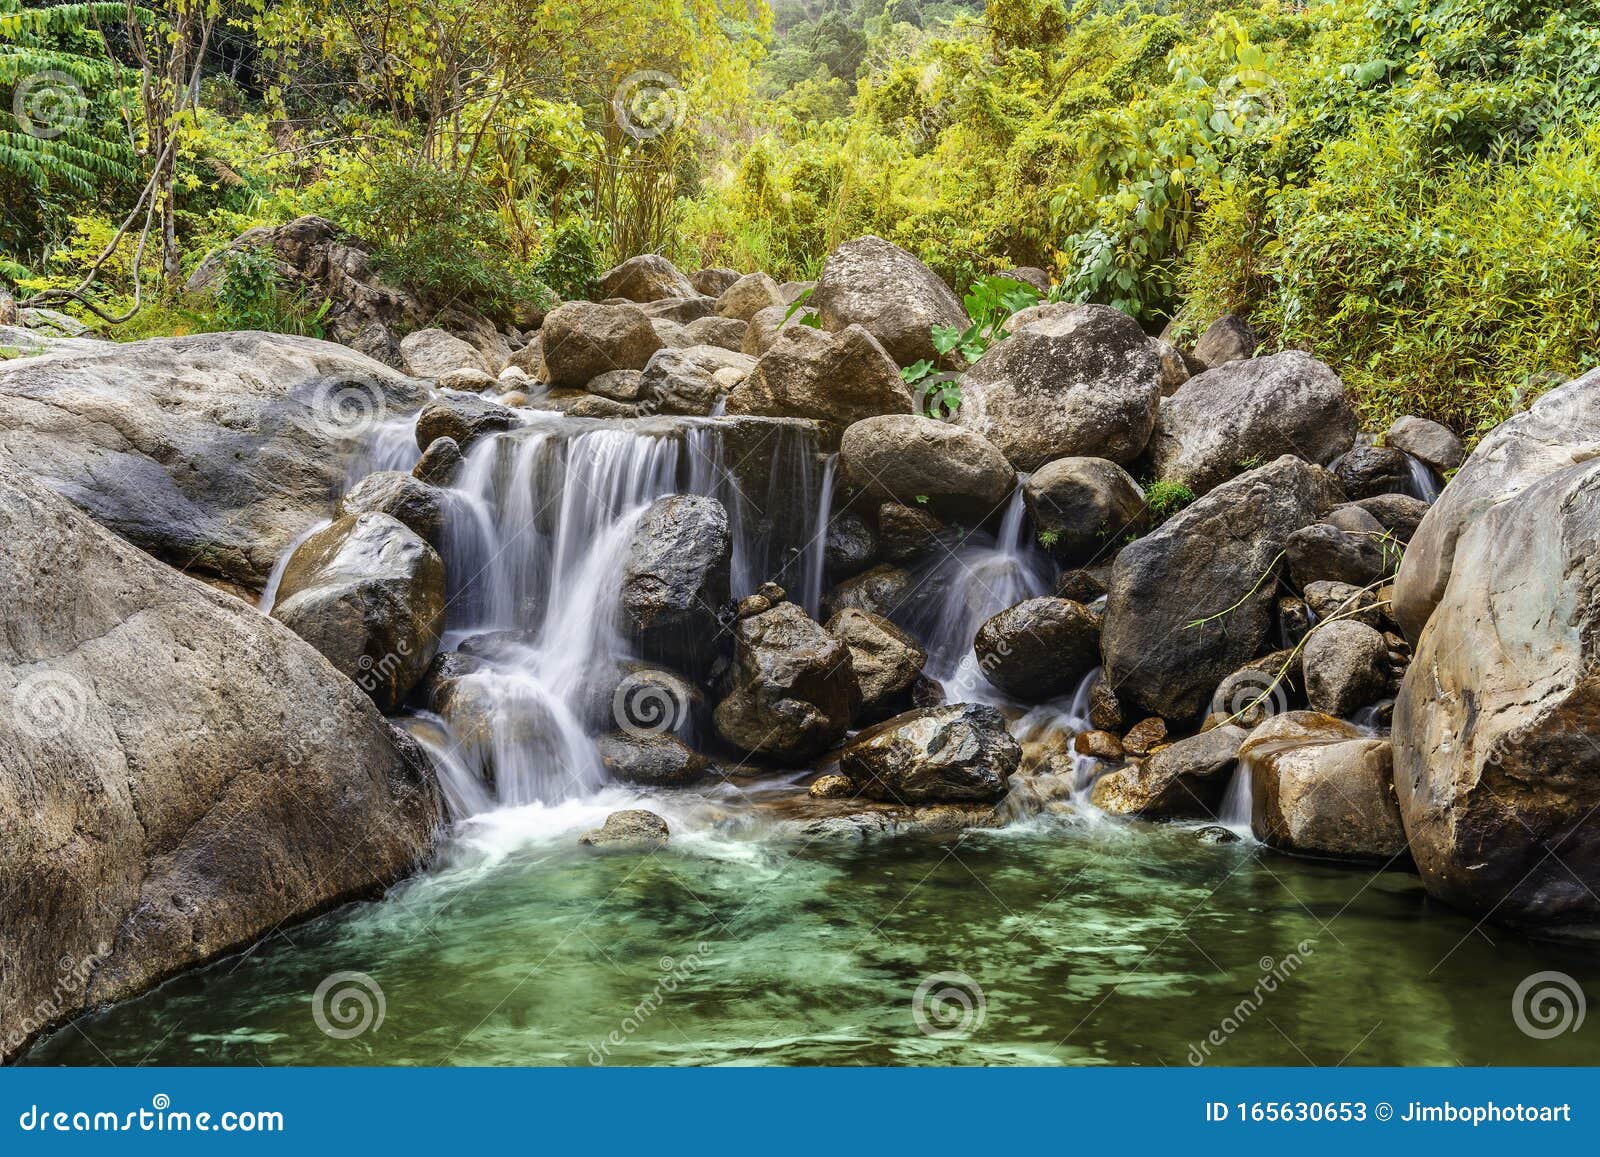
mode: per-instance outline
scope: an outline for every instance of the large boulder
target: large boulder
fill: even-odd
[[[1368,625],[1348,618],[1322,624],[1313,631],[1305,645],[1302,661],[1307,699],[1312,709],[1337,718],[1346,718],[1381,698],[1389,685],[1388,646],[1380,632]]]
[[[999,801],[1005,794],[1022,757],[1021,745],[1008,731],[999,709],[986,705],[958,704],[910,711],[860,733],[840,754],[840,770],[864,797],[906,804]]]
[[[1109,813],[1153,819],[1200,819],[1214,816],[1225,792],[1241,746],[1249,734],[1244,728],[1226,723],[1200,734],[1160,748],[1140,762],[1108,773],[1096,781],[1091,798],[1094,805]]]
[[[654,324],[672,325],[669,321],[653,323],[643,311],[633,306],[572,302],[558,307],[547,317],[539,335],[546,380],[556,387],[582,388],[593,378],[613,370],[642,370],[657,351],[667,344],[659,337]]]
[[[1465,450],[1461,439],[1451,430],[1440,423],[1414,416],[1407,415],[1398,419],[1391,425],[1384,438],[1385,444],[1403,452],[1441,473],[1453,470],[1460,466],[1465,457]]]
[[[1102,638],[1105,678],[1125,707],[1177,721],[1195,719],[1224,678],[1263,653],[1275,626],[1276,579],[1282,568],[1282,552],[1291,534],[1321,517],[1343,498],[1328,471],[1288,455],[1217,488],[1148,535],[1124,548],[1114,564]]]
[[[446,438],[453,440],[460,451],[464,451],[481,438],[513,428],[518,424],[517,414],[509,408],[481,397],[467,394],[449,394],[429,403],[419,412],[414,431],[416,442],[420,450],[427,451],[437,439]]]
[[[880,720],[909,707],[911,691],[926,661],[926,652],[916,639],[884,617],[863,611],[848,608],[832,616],[826,624],[826,630],[849,647],[853,669],[861,695],[860,718],[868,723]]]
[[[783,330],[771,347],[762,355],[744,382],[727,397],[728,414],[810,418],[845,425],[882,414],[911,414],[912,396],[886,350],[863,328],[853,325],[834,333],[798,325]]]
[[[986,620],[976,633],[974,651],[979,668],[992,685],[1026,702],[1040,702],[1072,691],[1099,662],[1099,620],[1080,604],[1060,597],[1036,597],[1006,609]]]
[[[263,587],[280,555],[307,526],[329,516],[378,424],[414,412],[427,397],[426,385],[334,343],[281,335],[244,332],[65,348],[36,357],[0,361],[0,449],[108,528],[179,569],[218,576],[254,589]]]
[[[741,274],[736,270],[725,267],[712,267],[699,270],[688,275],[688,280],[698,293],[715,298],[741,279]]]
[[[645,657],[693,671],[702,671],[720,649],[718,610],[729,597],[731,534],[727,510],[716,499],[700,496],[671,496],[658,500],[645,511],[636,525],[621,584],[621,609],[624,623]]]
[[[1408,846],[1395,796],[1390,740],[1372,737],[1353,725],[1315,712],[1293,712],[1273,717],[1254,730],[1239,749],[1238,758],[1251,774],[1253,832],[1264,842],[1283,851],[1317,857],[1388,863],[1400,857]]]
[[[1488,512],[1553,472],[1600,455],[1600,369],[1540,396],[1529,409],[1516,415],[1485,436],[1436,501],[1411,538],[1396,583],[1394,615],[1409,640],[1416,643],[1427,620],[1443,596],[1452,574],[1457,539]]]
[[[1017,476],[1005,458],[984,436],[948,423],[911,414],[888,414],[857,421],[845,430],[838,453],[841,479],[873,498],[908,505],[924,502],[945,514],[981,520],[994,513],[1013,491]]]
[[[746,379],[756,364],[755,359],[713,344],[657,351],[645,366],[639,382],[639,396],[652,411],[673,414],[708,415],[719,400],[725,397]]]
[[[675,298],[687,298],[700,296],[694,285],[667,258],[654,254],[647,254],[630,258],[603,273],[598,279],[599,295],[605,298],[619,298],[634,302],[645,303]]]
[[[799,762],[818,755],[843,737],[859,707],[860,699],[849,646],[822,628],[793,603],[782,602],[761,613],[739,620],[735,628],[735,649],[729,694],[717,705],[713,717],[718,735],[739,750],[785,762]]]
[[[1161,404],[1160,415],[1149,449],[1158,477],[1185,485],[1196,494],[1203,494],[1252,465],[1290,454],[1318,464],[1329,464],[1352,448],[1359,426],[1340,379],[1331,369],[1298,350],[1232,362],[1193,377]]]
[[[409,372],[415,377],[437,379],[464,368],[489,373],[491,368],[487,360],[475,346],[443,329],[430,327],[414,331],[399,341],[399,346]]]
[[[1321,522],[1305,528],[1290,537],[1285,546],[1285,555],[1289,573],[1296,587],[1302,590],[1316,581],[1329,581],[1365,587],[1393,572],[1399,561],[1399,545],[1388,540],[1384,534],[1367,531],[1352,533],[1328,522]]]
[[[1454,905],[1504,923],[1549,933],[1594,934],[1600,925],[1600,681],[1596,679],[1600,612],[1600,459],[1558,467],[1467,518],[1450,542],[1448,583],[1422,634],[1397,700],[1393,724],[1396,789],[1414,857],[1428,891]],[[1505,488],[1570,449],[1556,450],[1555,431],[1529,428],[1526,414],[1512,420],[1523,428],[1486,437],[1450,489],[1468,472],[1468,492],[1488,502],[1490,480]],[[1479,459],[1485,449],[1498,460],[1495,472]],[[1464,517],[1471,505],[1461,502],[1454,511]]]
[[[906,366],[923,359],[937,361],[941,355],[933,348],[932,327],[951,326],[964,330],[970,324],[961,301],[935,273],[910,253],[876,236],[865,236],[843,244],[829,255],[810,301],[825,329],[838,332],[858,324],[875,338],[896,362]]]
[[[1252,327],[1241,318],[1231,314],[1221,316],[1211,323],[1197,341],[1193,353],[1195,359],[1207,368],[1215,368],[1222,365],[1254,357],[1259,340]]]
[[[0,456],[0,597],[6,628],[0,638],[0,892],[6,980],[0,987],[0,1062],[16,1056],[36,1034],[83,1010],[132,996],[176,973],[239,950],[284,924],[378,890],[420,865],[443,818],[430,766],[413,741],[388,726],[372,702],[284,626],[152,559],[100,527]]]
[[[746,321],[717,317],[706,317],[685,325],[683,331],[684,336],[699,345],[712,345],[736,352],[741,352],[748,325]]]
[[[1019,471],[1032,471],[1060,457],[1101,457],[1126,466],[1140,456],[1151,436],[1161,396],[1161,362],[1135,320],[1110,306],[1042,306],[1045,311],[984,354],[962,379],[958,423],[987,436]]]
[[[741,352],[753,357],[761,357],[775,344],[781,334],[792,328],[803,327],[801,319],[804,311],[792,311],[788,306],[772,306],[761,310],[749,319],[739,347]]]
[[[386,714],[395,712],[426,671],[437,650],[445,619],[445,567],[436,550],[395,518],[378,512],[344,517],[306,539],[289,559],[280,582],[271,615],[313,645],[335,668],[362,687]]]
[[[337,511],[337,518],[366,513],[380,513],[392,516],[436,549],[440,547],[443,535],[446,494],[438,487],[402,471],[380,471],[366,476],[341,499]]]
[[[1051,461],[1029,476],[1023,487],[1024,498],[1038,541],[1057,559],[1067,563],[1081,563],[1099,556],[1112,554],[1128,536],[1141,535],[1149,526],[1143,493],[1125,469],[1105,459],[1072,457]]]
[[[860,573],[878,560],[880,545],[878,533],[869,520],[855,511],[843,510],[830,519],[826,532],[824,557],[826,573],[830,581],[838,582]]]

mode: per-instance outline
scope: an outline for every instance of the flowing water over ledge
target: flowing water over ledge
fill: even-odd
[[[464,744],[436,716],[427,725],[457,826],[435,869],[373,902],[275,933],[249,951],[80,1020],[34,1048],[28,1063],[305,1064],[1587,1064],[1600,1062],[1594,1031],[1537,1039],[1517,1027],[1512,995],[1529,974],[1556,969],[1600,995],[1600,954],[1531,943],[1428,902],[1414,876],[1277,857],[1254,843],[1203,844],[1194,825],[1155,826],[1106,820],[1085,801],[1093,768],[1078,758],[1063,779],[1004,829],[891,839],[809,838],[793,820],[819,814],[788,772],[658,796],[607,784],[590,737],[615,723],[592,710],[593,684],[632,655],[617,629],[611,584],[647,503],[673,492],[715,496],[730,510],[734,596],[776,577],[814,615],[823,584],[821,544],[835,473],[802,425],[719,424],[696,418],[620,425],[531,414],[523,427],[475,446],[451,498],[445,549],[452,585],[448,648],[487,632],[513,636],[490,650],[491,668],[471,676],[491,705],[485,737]],[[972,635],[990,614],[1050,588],[1052,568],[1028,541],[1019,495],[991,526],[920,568],[902,621],[928,648],[927,672],[952,699],[1007,704],[973,662]],[[613,810],[644,806],[670,820],[672,845],[656,854],[598,855],[575,841]],[[1018,736],[1039,745],[1083,729],[1089,677],[1077,695],[1018,714]],[[380,430],[368,468],[409,468],[417,453],[408,423]]]
[[[1530,973],[1558,968],[1600,996],[1600,965],[1592,952],[1528,943],[1427,902],[1414,877],[1275,857],[1252,844],[1204,846],[1189,827],[1040,819],[1006,831],[841,845],[711,833],[687,834],[656,856],[584,854],[572,834],[627,800],[505,811],[471,827],[451,853],[455,863],[390,895],[273,936],[254,950],[69,1026],[34,1050],[29,1063],[582,1065],[589,1064],[1321,1064],[1594,1064],[1600,1057],[1592,1029],[1541,1040],[1521,1033],[1512,1017],[1512,992]],[[384,995],[383,1023],[349,1040],[319,1030],[312,995],[326,977],[345,970],[369,973]],[[929,976],[962,972],[981,989],[982,1023],[957,1000],[921,1003],[930,1028],[968,1016],[965,1038],[932,1038],[918,1026],[915,993]]]

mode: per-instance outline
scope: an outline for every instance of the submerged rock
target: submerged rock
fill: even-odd
[[[935,273],[910,253],[876,236],[864,236],[839,246],[828,257],[809,303],[816,311],[824,329],[836,332],[857,324],[873,336],[899,365],[909,365],[921,359],[937,361],[942,357],[933,346],[932,326],[952,326],[963,330],[970,324],[961,301]]]
[[[1161,404],[1160,416],[1150,443],[1150,456],[1161,480],[1180,483],[1200,496],[1254,466],[1289,454],[1317,464],[1329,464],[1352,448],[1359,426],[1340,379],[1329,367],[1296,350],[1231,363],[1195,376]]]
[[[988,350],[963,378],[957,422],[986,436],[1019,471],[1034,471],[1052,459],[1067,457],[1099,457],[1124,465],[1138,458],[1150,439],[1161,395],[1161,362],[1137,323],[1125,313],[1103,305],[1043,307],[1046,311]]]
[[[908,804],[1000,800],[1021,760],[1021,746],[1010,734],[998,709],[985,705],[961,704],[906,712],[862,733],[841,752],[840,769],[865,797]]]
[[[379,512],[344,517],[308,538],[288,559],[271,615],[314,646],[334,667],[363,688],[386,715],[395,712],[432,663],[444,625],[445,569],[441,558],[431,546],[393,517]]]
[[[1239,750],[1239,760],[1251,771],[1253,828],[1256,837],[1279,850],[1312,856],[1363,861],[1390,861],[1406,853],[1407,842],[1394,792],[1390,741],[1371,737],[1355,726],[1316,712],[1293,712],[1273,718],[1254,730]]]
[[[714,720],[719,736],[742,751],[796,763],[819,754],[844,736],[861,702],[849,648],[812,620],[799,607],[787,602],[736,623],[734,663],[729,679],[730,693],[715,707]]]
[[[656,850],[667,845],[669,837],[669,826],[660,816],[646,810],[636,809],[611,813],[600,828],[584,833],[579,839],[580,844],[606,850]]]
[[[0,895],[0,936],[6,963],[0,994],[0,1060],[11,1060],[39,1032],[86,1009],[128,998],[179,972],[238,950],[281,926],[375,891],[413,871],[427,855],[442,819],[432,771],[417,744],[387,724],[371,701],[283,625],[163,564],[111,534],[0,456],[0,580],[7,629],[0,633]]]

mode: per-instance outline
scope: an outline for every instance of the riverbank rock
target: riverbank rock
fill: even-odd
[[[1099,662],[1099,621],[1085,607],[1070,600],[1040,596],[1020,603],[986,620],[976,633],[974,651],[979,668],[992,685],[1026,702],[1040,702],[1071,691]]]
[[[696,271],[688,275],[688,279],[697,293],[714,298],[718,297],[741,278],[741,274],[736,270],[725,267],[713,267]]]
[[[711,413],[717,402],[739,386],[750,374],[756,363],[754,359],[718,346],[703,345],[676,349],[663,349],[652,355],[640,376],[638,397],[653,411],[671,414],[704,416]]]
[[[666,846],[669,839],[669,829],[666,821],[654,813],[640,809],[611,813],[600,828],[584,833],[579,839],[580,844],[602,850],[617,851],[652,851]]]
[[[846,609],[828,619],[826,630],[849,648],[853,669],[861,696],[859,719],[864,722],[875,722],[909,708],[912,689],[928,656],[917,640],[884,617],[860,610]]]
[[[1436,501],[1411,538],[1396,583],[1394,616],[1413,645],[1446,589],[1452,573],[1457,541],[1464,531],[1494,508],[1550,474],[1600,454],[1600,370],[1595,370],[1576,380],[1544,394],[1527,410],[1512,417],[1485,436]]]
[[[1154,427],[1161,394],[1161,363],[1138,324],[1122,311],[1099,305],[1051,306],[987,351],[963,378],[958,423],[989,438],[1018,471],[1032,471],[1059,457],[1100,457],[1125,466],[1143,453]]]
[[[718,640],[723,633],[717,618],[717,610],[729,597],[729,574],[732,539],[727,511],[718,500],[701,496],[671,496],[655,501],[638,521],[622,577],[621,609],[624,623],[646,657],[689,672],[702,672],[718,652],[725,649]]]
[[[1109,558],[1129,535],[1143,535],[1149,524],[1143,493],[1129,474],[1115,463],[1099,458],[1061,458],[1048,463],[1030,475],[1023,487],[1024,498],[1039,544],[1064,563],[1081,563],[1103,554]]]
[[[1282,566],[1281,554],[1290,535],[1324,515],[1343,498],[1326,470],[1286,455],[1217,488],[1120,553],[1113,568],[1102,636],[1104,676],[1125,708],[1177,722],[1196,720],[1220,681],[1265,651],[1274,626],[1275,580]]]
[[[981,520],[994,513],[1012,493],[1016,474],[999,450],[980,434],[940,421],[911,414],[889,414],[857,421],[847,428],[840,443],[839,468],[843,480],[874,498],[908,505],[923,503],[947,515]]]
[[[896,502],[885,502],[880,505],[877,512],[880,553],[885,561],[905,565],[958,547],[962,536],[961,529],[947,524],[924,508],[907,506]]]
[[[899,365],[910,365],[922,359],[938,362],[941,356],[933,346],[932,326],[953,326],[963,331],[970,324],[960,298],[930,269],[910,253],[876,236],[864,236],[841,245],[829,255],[809,304],[815,310],[824,329],[837,332],[857,324],[873,336]]]
[[[833,516],[829,521],[825,546],[825,565],[829,580],[836,583],[860,573],[879,559],[879,539],[877,531],[869,520],[855,511],[845,510]]]
[[[1374,703],[1383,696],[1389,685],[1388,646],[1381,633],[1371,626],[1351,620],[1341,620],[1323,624],[1312,633],[1303,651],[1302,663],[1307,698],[1311,709],[1337,718],[1348,718],[1360,708]]]
[[[1318,464],[1330,464],[1352,448],[1359,427],[1339,377],[1327,366],[1296,350],[1231,363],[1195,376],[1164,401],[1149,448],[1153,464],[1160,479],[1183,484],[1199,496],[1251,467],[1287,454]]]
[[[1362,500],[1354,505],[1371,516],[1402,545],[1409,543],[1430,508],[1429,503],[1410,495],[1394,494],[1385,494]]]
[[[647,316],[654,320],[667,320],[685,328],[693,322],[715,316],[716,302],[711,298],[697,295],[683,298],[669,298],[636,306]]]
[[[1600,924],[1600,724],[1600,686],[1595,678],[1600,578],[1600,459],[1555,468],[1473,516],[1466,516],[1451,545],[1448,584],[1424,630],[1395,706],[1396,790],[1417,866],[1430,893],[1469,912],[1540,933],[1594,935]],[[1493,432],[1467,462],[1469,493],[1486,495],[1485,447],[1501,461],[1500,485],[1511,485],[1510,467],[1548,463],[1558,455],[1549,430]]]
[[[717,317],[706,317],[684,326],[684,336],[697,345],[712,345],[734,352],[742,352],[743,341],[748,329],[747,321]]]
[[[1294,712],[1274,717],[1254,730],[1239,750],[1239,761],[1250,770],[1252,787],[1252,828],[1258,839],[1282,851],[1311,856],[1369,862],[1389,862],[1405,854],[1407,842],[1395,796],[1390,741],[1369,736],[1351,724],[1312,712]]]
[[[718,735],[741,751],[766,756],[782,762],[797,762],[816,756],[843,737],[860,705],[860,696],[848,646],[823,629],[794,604],[785,602],[757,615],[739,620],[734,630],[735,648],[729,695],[716,706],[714,719]]]
[[[458,369],[473,369],[488,375],[492,371],[489,363],[476,347],[442,329],[432,327],[414,331],[399,341],[399,346],[409,372],[417,378],[439,379]]]
[[[799,325],[784,329],[741,384],[728,397],[726,411],[731,414],[808,418],[846,425],[881,414],[911,414],[912,398],[891,357],[865,329],[853,325],[831,333]]]
[[[260,590],[279,556],[306,527],[330,515],[376,424],[417,411],[427,397],[426,385],[337,344],[299,337],[243,332],[115,343],[0,362],[0,449],[110,530],[177,568],[209,574]]]
[[[601,274],[596,282],[601,298],[619,298],[634,302],[645,303],[669,299],[701,296],[692,283],[667,258],[654,254],[646,254],[630,258]]]
[[[1384,437],[1385,444],[1412,456],[1442,474],[1459,467],[1466,456],[1462,440],[1447,427],[1437,422],[1409,415],[1397,419],[1390,427]]]
[[[759,358],[775,344],[780,334],[797,327],[802,327],[801,316],[799,312],[791,316],[789,306],[774,306],[759,311],[749,319],[739,349],[747,355]]]
[[[1411,487],[1410,462],[1406,455],[1396,448],[1385,446],[1356,445],[1330,467],[1348,498],[1354,501],[1386,494],[1409,494]]]
[[[1225,793],[1241,746],[1249,733],[1243,727],[1226,724],[1161,748],[1139,763],[1110,772],[1096,781],[1091,797],[1095,806],[1112,814],[1154,819],[1200,819],[1213,817]]]
[[[282,925],[378,890],[419,867],[442,820],[432,771],[417,745],[387,725],[372,702],[284,626],[154,560],[105,530],[0,456],[0,598],[7,627],[0,637],[0,735],[5,771],[0,778],[0,923],[7,977],[0,989],[0,1060],[13,1059],[34,1035],[87,1008],[128,998],[172,975],[242,948]]]
[[[460,446],[452,437],[442,436],[434,439],[422,453],[412,471],[412,476],[420,481],[439,487],[447,487],[452,485],[464,461]]]
[[[1319,580],[1365,587],[1392,573],[1399,561],[1399,545],[1385,542],[1381,535],[1368,532],[1350,533],[1328,522],[1320,522],[1296,532],[1285,545],[1287,567],[1294,585],[1302,590]]]
[[[1219,317],[1209,325],[1195,344],[1192,356],[1206,368],[1213,369],[1222,365],[1253,358],[1258,345],[1257,335],[1249,324],[1237,316],[1229,314]]]
[[[313,645],[334,667],[365,690],[386,715],[394,712],[427,670],[435,654],[444,625],[445,571],[440,555],[422,539],[388,514],[366,513],[340,519],[307,539],[289,558],[271,615]]]
[[[906,569],[888,564],[880,564],[852,578],[839,583],[822,597],[822,609],[824,614],[830,617],[845,609],[855,609],[889,617],[918,595],[918,586],[912,575]]]
[[[715,311],[718,316],[748,322],[759,310],[780,306],[786,308],[788,304],[784,299],[778,283],[767,274],[758,272],[743,277],[727,288],[716,300]]]
[[[635,306],[571,302],[558,307],[547,317],[539,335],[546,379],[556,387],[583,388],[594,378],[614,370],[643,370],[655,353],[667,344],[659,337],[649,317]]]
[[[860,734],[841,753],[840,768],[864,797],[906,804],[999,801],[1021,761],[1021,747],[1007,729],[997,708],[984,705],[959,704],[906,712]]]

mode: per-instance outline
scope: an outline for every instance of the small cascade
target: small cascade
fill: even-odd
[[[1217,818],[1222,825],[1246,835],[1252,835],[1252,810],[1253,804],[1251,771],[1244,763],[1240,763],[1235,770],[1218,811]]]
[[[276,560],[258,602],[258,608],[261,614],[270,615],[275,605],[277,594],[290,559],[299,546],[315,534],[331,524],[331,520],[323,519],[312,525],[294,539]]]
[[[365,451],[352,464],[349,480],[351,485],[371,473],[382,471],[399,471],[408,472],[415,466],[421,455],[415,436],[416,417],[412,415],[399,418],[386,419],[375,424],[368,433]]]
[[[1410,487],[1412,495],[1430,504],[1436,501],[1442,491],[1439,480],[1432,468],[1408,452],[1406,458],[1410,473]]]
[[[924,566],[914,576],[912,605],[896,612],[905,627],[922,641],[929,655],[924,674],[941,685],[948,701],[1007,704],[1012,701],[988,682],[973,650],[973,641],[980,626],[993,615],[1026,599],[1049,594],[1054,569],[1045,555],[1026,540],[1023,493],[1020,484],[1013,494],[995,537],[976,530],[955,550]]]
[[[825,456],[813,522],[818,529],[806,546],[799,602],[810,616],[817,618],[820,613],[820,602],[825,580],[828,525],[833,498],[838,455],[834,453]]]
[[[737,599],[771,578],[803,594],[811,610],[821,594],[825,520],[832,465],[819,462],[809,431],[791,424],[763,424],[735,445],[726,424],[694,418],[608,422],[527,411],[524,425],[473,444],[447,499],[443,548],[449,585],[444,650],[461,650],[476,659],[479,668],[453,678],[444,718],[422,714],[415,729],[445,769],[451,808],[460,817],[493,807],[550,804],[589,797],[608,783],[592,738],[615,727],[610,699],[625,664],[637,658],[619,625],[620,581],[638,522],[653,501],[679,493],[717,497],[729,512],[732,535],[731,594]]]

